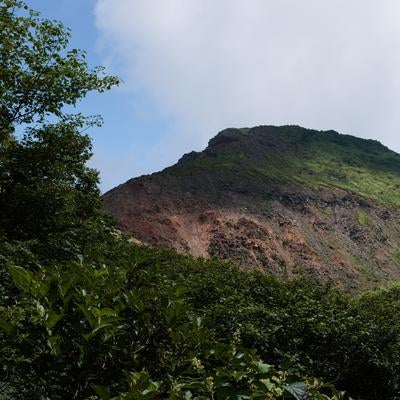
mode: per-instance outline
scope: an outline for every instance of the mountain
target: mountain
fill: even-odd
[[[104,208],[116,217],[122,229],[133,233],[135,238],[149,244],[170,246],[180,251],[203,257],[214,256],[235,261],[247,268],[257,269],[290,278],[301,275],[336,284],[347,290],[373,286],[379,283],[400,278],[400,156],[376,141],[362,139],[332,131],[317,131],[294,126],[259,126],[254,128],[226,129],[210,140],[205,151],[185,154],[175,165],[155,174],[132,179],[103,195]]]

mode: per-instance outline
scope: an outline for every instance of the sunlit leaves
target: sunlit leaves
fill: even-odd
[[[60,22],[43,19],[39,13],[28,9],[24,2],[16,0],[5,1],[0,2],[0,68],[0,131],[3,140],[7,129],[18,124],[28,124],[34,122],[43,122],[44,118],[53,115],[57,117],[63,117],[65,105],[73,106],[89,92],[94,90],[100,92],[107,90],[119,82],[118,78],[105,75],[103,66],[89,69],[86,60],[86,52],[76,49],[68,49],[70,33]]]

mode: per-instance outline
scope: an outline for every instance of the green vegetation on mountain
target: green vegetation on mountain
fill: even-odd
[[[97,172],[85,166],[91,152],[89,138],[79,132],[89,120],[79,115],[63,115],[63,105],[73,104],[89,90],[104,90],[118,81],[87,70],[83,53],[73,51],[64,58],[69,36],[61,24],[43,19],[18,0],[0,1],[0,30],[8,33],[0,38],[0,78],[11,81],[12,74],[21,78],[9,86],[1,84],[0,197],[0,400],[141,399],[291,399],[340,400],[348,397],[389,400],[399,395],[400,357],[399,289],[397,285],[350,298],[336,289],[305,281],[284,282],[270,276],[247,272],[217,260],[194,259],[170,251],[134,245],[117,230],[100,208]],[[14,134],[15,127],[32,122],[21,139]]]
[[[175,166],[168,170],[173,173],[185,175],[204,170],[217,171],[220,176],[228,177],[233,175],[237,178],[253,183],[256,188],[259,181],[268,181],[298,185],[314,188],[333,187],[351,191],[355,194],[388,206],[400,206],[400,155],[390,150],[376,141],[362,139],[347,135],[342,135],[332,131],[322,132],[294,126],[261,126],[253,128],[224,130],[211,140],[208,148],[203,153],[192,153]]]

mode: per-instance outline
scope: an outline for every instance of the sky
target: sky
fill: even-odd
[[[60,20],[72,30],[71,46],[87,50],[90,65],[105,65],[109,73],[119,75],[124,82],[120,87],[102,95],[91,95],[79,104],[79,110],[89,114],[103,114],[104,127],[90,131],[94,146],[94,156],[90,164],[101,172],[101,189],[105,191],[133,177],[157,171],[176,162],[185,152],[203,150],[209,139],[225,128],[292,124],[320,130],[332,130],[365,138],[377,139],[393,150],[400,151],[400,2],[395,0],[100,0],[27,0],[29,5],[47,17]]]

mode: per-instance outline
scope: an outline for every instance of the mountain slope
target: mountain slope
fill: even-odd
[[[377,142],[339,134],[333,131],[321,132],[294,126],[262,126],[249,129],[226,129],[211,139],[207,148],[200,153],[192,152],[182,157],[177,164],[158,173],[130,180],[103,195],[105,209],[114,214],[124,230],[131,231],[136,238],[146,243],[171,246],[181,251],[204,257],[215,256],[232,260],[250,268],[259,269],[287,277],[300,275],[312,276],[324,282],[332,281],[348,289],[365,286],[400,277],[400,237],[399,216],[400,194],[400,156]]]

